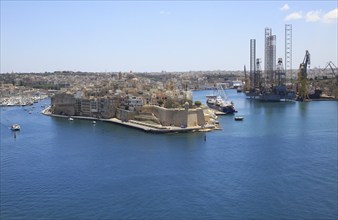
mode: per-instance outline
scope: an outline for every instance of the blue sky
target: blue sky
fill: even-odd
[[[249,66],[249,51],[250,39],[256,39],[257,57],[264,59],[264,29],[269,26],[277,37],[277,57],[284,57],[284,24],[293,24],[293,68],[297,68],[303,60],[306,49],[311,53],[311,67],[325,66],[328,61],[332,61],[338,66],[337,43],[337,1],[194,1],[40,1],[1,1],[1,72],[39,72],[63,70],[82,71],[129,71],[140,72],[206,70],[242,70],[244,65]]]

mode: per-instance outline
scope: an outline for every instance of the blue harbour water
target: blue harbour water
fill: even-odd
[[[65,119],[48,117],[40,114],[41,106],[49,99],[28,107],[1,108],[1,158],[0,219],[174,219],[336,219],[338,202],[337,179],[337,116],[338,102],[314,102],[264,103],[246,99],[244,95],[233,90],[227,90],[228,97],[234,102],[239,115],[244,116],[244,121],[234,121],[233,116],[219,116],[219,120],[222,130],[205,133],[161,134],[150,134],[118,125],[100,122],[94,125],[90,121],[80,120],[69,121]],[[195,91],[194,100],[205,102],[205,96],[211,91]],[[21,131],[14,133],[8,127],[15,123],[21,124]]]

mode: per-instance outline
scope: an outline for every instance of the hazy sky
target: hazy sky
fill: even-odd
[[[195,1],[96,1],[1,1],[1,72],[40,72],[61,70],[84,71],[130,71],[139,72],[162,71],[217,70],[242,70],[244,65],[249,66],[249,51],[250,39],[256,39],[257,57],[264,59],[264,28],[271,27],[273,34],[277,35],[277,58],[284,57],[284,32],[285,24],[293,24],[293,68],[297,68],[303,60],[306,49],[311,53],[311,67],[324,67],[329,60],[338,66],[337,46],[337,1],[329,1]]]

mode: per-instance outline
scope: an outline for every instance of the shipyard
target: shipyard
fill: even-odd
[[[338,77],[337,68],[332,61],[327,61],[325,68],[320,69],[318,68],[310,71],[309,67],[311,63],[310,52],[306,49],[304,59],[300,64],[298,69],[292,69],[292,24],[285,24],[285,58],[283,64],[283,58],[279,58],[276,63],[276,35],[272,35],[272,28],[265,28],[264,51],[264,70],[261,65],[263,59],[259,58],[256,58],[256,39],[250,39],[250,67],[249,76],[247,76],[245,67],[244,66],[245,82],[244,91],[249,98],[270,102],[292,101],[331,100],[337,100],[338,96]]]

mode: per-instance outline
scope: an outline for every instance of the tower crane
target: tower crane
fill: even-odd
[[[300,65],[298,73],[298,99],[301,101],[305,101],[307,98],[308,100],[308,96],[307,77],[307,70],[310,64],[310,53],[306,50],[304,59],[302,63]]]

